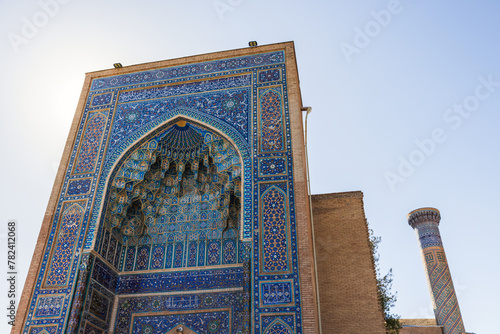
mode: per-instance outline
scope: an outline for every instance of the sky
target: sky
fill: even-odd
[[[393,290],[399,297],[393,312],[404,318],[431,318],[433,313],[416,235],[408,225],[406,215],[416,208],[435,207],[441,211],[440,230],[467,331],[484,334],[499,332],[495,321],[500,313],[499,256],[500,158],[499,154],[500,132],[500,3],[493,1],[360,0],[356,1],[250,0],[122,1],[70,0],[0,0],[0,84],[1,100],[0,123],[0,268],[7,273],[6,225],[11,218],[17,221],[17,249],[18,291],[23,286],[62,153],[83,84],[84,73],[111,68],[115,62],[129,65],[246,47],[253,39],[261,45],[294,40],[303,104],[313,108],[308,120],[308,145],[312,192],[317,194],[361,190],[364,194],[365,213],[370,227],[382,240],[379,250],[382,274],[392,268],[394,276]],[[4,285],[0,289],[0,309],[9,302]],[[0,331],[8,332],[7,318],[0,314]]]

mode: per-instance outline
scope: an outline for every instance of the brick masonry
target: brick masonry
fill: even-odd
[[[378,300],[374,265],[369,245],[367,221],[364,213],[362,192],[352,192],[316,195],[312,195],[314,225],[319,285],[322,329],[324,333],[366,334],[385,333],[383,314]]]

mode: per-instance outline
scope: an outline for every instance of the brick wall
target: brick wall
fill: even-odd
[[[363,192],[353,192],[317,195],[313,195],[312,199],[320,297],[321,318],[323,333],[368,334],[385,333],[383,314],[378,299],[374,266],[368,239],[368,230],[363,205]]]

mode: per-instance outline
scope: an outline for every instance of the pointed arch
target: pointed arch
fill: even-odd
[[[100,218],[99,233],[105,236],[97,246],[97,251],[104,254],[111,240],[117,239],[123,246],[125,270],[139,270],[192,267],[202,264],[209,265],[232,264],[238,262],[238,230],[242,228],[242,169],[243,163],[241,153],[225,136],[185,117],[177,117],[144,137],[127,150],[115,164],[108,178],[107,191]],[[108,255],[109,263],[116,263]]]
[[[280,319],[279,318],[275,320],[272,323],[267,326],[264,332],[266,334],[292,334],[294,333],[292,329],[285,323]]]
[[[89,217],[90,221],[85,243],[85,249],[95,249],[102,240],[98,240],[102,222],[101,218],[106,207],[106,203],[105,199],[109,190],[110,181],[114,177],[113,172],[132,149],[136,148],[149,139],[153,137],[166,128],[181,120],[185,120],[199,125],[216,134],[230,143],[235,147],[241,162],[241,182],[240,190],[242,193],[245,188],[247,193],[251,191],[252,160],[251,157],[252,153],[248,139],[234,128],[218,118],[205,114],[203,114],[196,110],[184,107],[178,107],[159,116],[153,121],[146,124],[129,136],[117,143],[108,142],[108,151],[102,169],[101,176],[96,187],[96,198],[103,198],[93,208]],[[241,240],[249,241],[251,237],[251,228],[252,224],[250,215],[242,216],[242,220],[239,232],[239,236]],[[252,208],[250,198],[241,202],[241,212],[251,212]]]

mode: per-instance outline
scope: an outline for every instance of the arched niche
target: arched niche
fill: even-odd
[[[178,117],[140,140],[123,154],[111,172],[99,224],[99,235],[95,250],[118,271],[154,270],[236,264],[243,262],[240,234],[242,223],[242,157],[237,148],[222,134],[200,123],[184,117]]]

